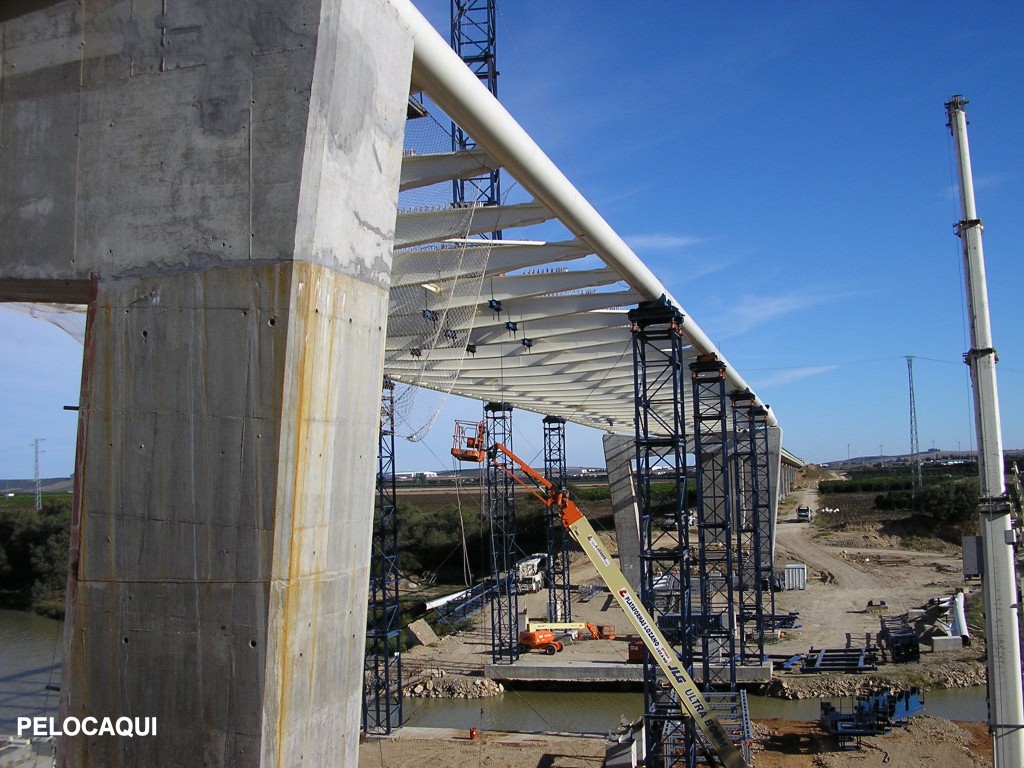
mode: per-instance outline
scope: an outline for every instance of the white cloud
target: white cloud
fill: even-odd
[[[839,368],[838,364],[831,365],[809,366],[781,371],[772,376],[758,381],[759,388],[786,385],[807,378],[830,372]]]
[[[708,242],[708,238],[662,233],[650,233],[646,234],[628,235],[623,238],[634,250],[668,250],[686,248],[690,246]]]
[[[742,334],[773,320],[790,314],[856,295],[857,292],[836,293],[828,290],[808,288],[800,291],[782,294],[759,296],[747,296],[734,301],[724,314],[721,337],[725,338]]]

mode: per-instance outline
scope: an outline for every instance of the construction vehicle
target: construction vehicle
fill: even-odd
[[[696,684],[685,669],[653,619],[601,543],[597,533],[567,493],[538,472],[500,443],[486,447],[485,423],[456,420],[452,454],[457,460],[481,463],[487,461],[546,505],[559,511],[562,523],[570,535],[583,549],[677,695],[682,712],[691,717],[725,768],[749,768],[742,753],[733,742]],[[516,469],[530,481],[532,485],[516,474]]]
[[[520,632],[518,638],[520,650],[524,652],[538,649],[542,650],[548,655],[552,655],[563,650],[564,646],[562,642],[557,639],[553,631],[545,629],[546,630],[529,630]]]
[[[546,554],[536,554],[522,559],[516,563],[516,582],[519,593],[535,593],[544,588],[544,568],[547,558]]]
[[[560,633],[570,633],[582,636],[585,632],[593,639],[616,639],[616,628],[611,625],[598,625],[588,622],[551,622],[540,620],[527,620],[527,627],[528,631],[549,630]]]

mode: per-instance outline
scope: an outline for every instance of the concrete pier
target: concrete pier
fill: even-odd
[[[640,592],[640,560],[639,515],[636,500],[632,463],[635,453],[635,439],[623,435],[607,434],[602,437],[610,495],[615,524],[619,566],[631,587],[636,591]]]
[[[156,717],[157,737],[65,737],[63,762],[70,766],[226,766],[355,765],[357,754],[375,451],[391,254],[412,46],[385,0],[320,0],[174,3],[89,0],[49,4],[0,24],[0,137],[0,300],[88,300],[62,702],[64,716]]]

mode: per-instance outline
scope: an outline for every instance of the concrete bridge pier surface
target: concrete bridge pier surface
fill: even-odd
[[[156,737],[64,736],[61,763],[68,766],[228,766],[355,765],[357,756],[375,453],[393,235],[413,45],[386,0],[319,0],[175,3],[83,0],[76,2],[26,2],[0,24],[0,300],[89,302],[83,370],[61,716],[157,718]]]

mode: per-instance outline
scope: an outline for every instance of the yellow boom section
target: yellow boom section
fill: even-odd
[[[573,539],[578,542],[593,564],[679,697],[682,707],[695,721],[727,768],[747,768],[747,763],[702,695],[698,687],[680,663],[673,650],[628,583],[621,571],[604,550],[594,529],[572,501],[568,501],[567,506],[562,508],[562,520]]]

